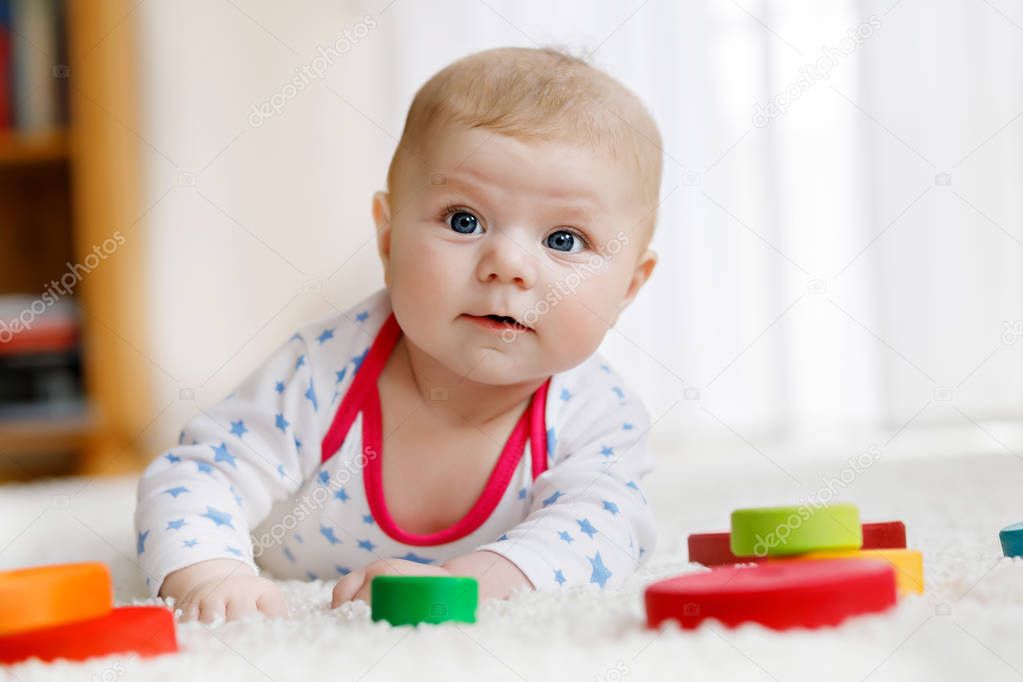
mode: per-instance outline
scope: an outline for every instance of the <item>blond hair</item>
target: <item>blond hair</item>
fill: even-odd
[[[611,76],[576,57],[554,48],[514,48],[488,49],[457,60],[434,75],[416,93],[407,116],[402,136],[387,173],[388,191],[395,190],[397,170],[406,152],[415,155],[430,134],[445,125],[455,124],[471,128],[483,128],[521,139],[566,141],[589,145],[616,161],[624,162],[635,175],[644,206],[640,214],[648,225],[646,240],[652,235],[662,171],[661,135],[653,118],[636,95]]]

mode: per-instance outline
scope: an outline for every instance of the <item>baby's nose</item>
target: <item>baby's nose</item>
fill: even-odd
[[[535,283],[538,264],[534,255],[507,235],[497,234],[488,241],[478,265],[478,274],[481,281],[501,281],[516,284],[523,287],[532,287]]]

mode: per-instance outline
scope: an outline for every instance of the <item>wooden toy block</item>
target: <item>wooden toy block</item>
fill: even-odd
[[[42,629],[37,629],[0,638],[0,663],[9,664],[32,658],[48,661],[63,659],[78,661],[118,653],[133,653],[145,657],[178,651],[172,611],[163,607],[133,606],[115,608],[103,616]]]
[[[421,623],[440,623],[450,621],[474,623],[478,599],[478,584],[476,578],[456,576],[388,576],[375,576],[371,584],[371,616],[373,621],[383,620],[395,625],[415,625]]]
[[[644,594],[648,627],[655,628],[668,620],[677,620],[684,629],[695,628],[708,619],[715,619],[730,628],[751,621],[779,631],[798,627],[811,628],[838,624],[850,616],[884,611],[897,603],[894,569],[884,561],[864,561],[856,559],[829,559],[810,561],[779,561],[750,566],[723,567],[704,572],[679,576],[650,585]]]
[[[810,551],[859,549],[862,545],[862,530],[857,507],[850,504],[836,504],[815,508],[796,506],[741,509],[732,512],[730,546],[733,554],[739,557],[751,557],[780,556],[802,554]]]
[[[0,572],[0,637],[99,617],[109,613],[113,606],[111,580],[108,568],[99,561],[39,566]]]

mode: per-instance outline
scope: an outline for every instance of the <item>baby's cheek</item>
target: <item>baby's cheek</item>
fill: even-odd
[[[570,294],[556,306],[551,307],[550,317],[545,329],[543,318],[537,323],[545,333],[545,338],[548,343],[557,346],[557,353],[576,363],[591,354],[600,344],[609,329],[608,323],[613,320],[603,309],[605,305],[598,300],[587,300]]]

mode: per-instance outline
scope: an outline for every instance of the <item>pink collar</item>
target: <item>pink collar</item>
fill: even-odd
[[[516,424],[480,496],[466,515],[452,526],[430,534],[413,534],[398,528],[386,506],[383,491],[382,472],[382,422],[377,380],[402,332],[392,311],[367,352],[322,441],[322,462],[326,462],[339,450],[359,410],[363,412],[363,446],[367,461],[363,474],[370,511],[375,521],[388,536],[403,543],[418,546],[440,545],[452,542],[470,534],[485,522],[499,503],[522,457],[527,439],[531,444],[533,480],[545,471],[547,464],[547,443],[545,421],[546,398],[550,382],[550,377],[534,392],[529,405]]]

